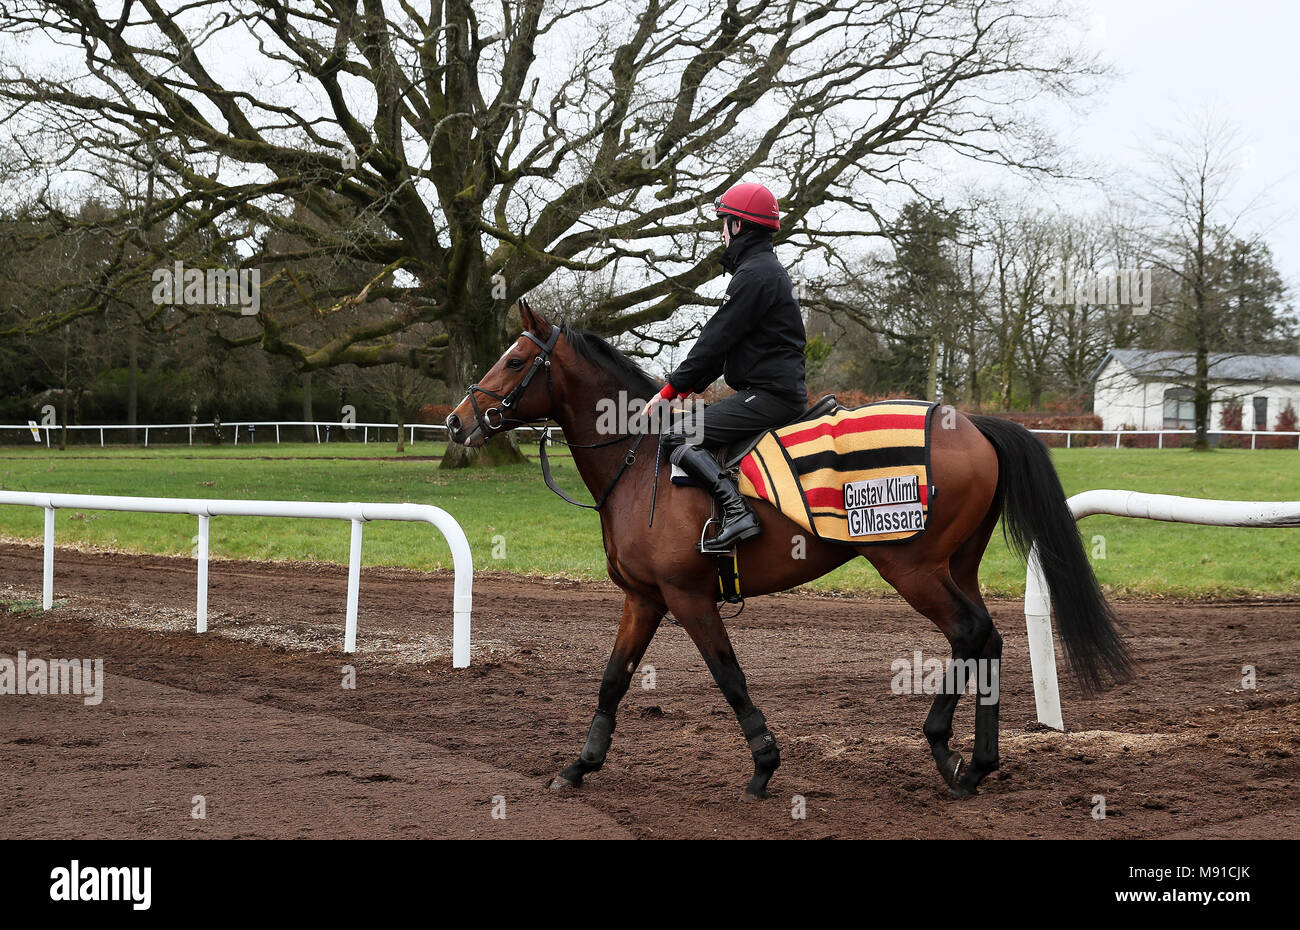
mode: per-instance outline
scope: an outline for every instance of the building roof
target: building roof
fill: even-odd
[[[1209,374],[1212,381],[1300,382],[1300,355],[1252,355],[1228,353],[1211,353]],[[1095,381],[1109,361],[1114,360],[1138,380],[1167,380],[1191,378],[1194,372],[1195,353],[1173,350],[1115,349],[1110,350],[1090,376],[1090,380]]]

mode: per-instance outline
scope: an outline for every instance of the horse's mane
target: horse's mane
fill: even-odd
[[[577,354],[610,374],[624,387],[634,392],[634,396],[647,398],[659,392],[659,384],[636,364],[633,360],[595,333],[578,330],[562,324],[560,328]]]

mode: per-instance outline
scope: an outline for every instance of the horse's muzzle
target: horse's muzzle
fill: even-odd
[[[444,422],[449,442],[458,443],[463,440],[463,430],[461,421],[458,415],[451,413],[446,418]]]
[[[486,436],[480,424],[476,422],[472,430],[467,431],[458,414],[452,413],[445,419],[445,425],[447,432],[448,442],[469,447],[482,446],[486,440]]]

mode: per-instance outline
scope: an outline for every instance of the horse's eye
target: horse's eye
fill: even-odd
[[[522,368],[524,364],[523,359],[512,358],[507,361],[507,368],[514,370],[518,370]]]

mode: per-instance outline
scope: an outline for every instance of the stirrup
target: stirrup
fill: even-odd
[[[717,536],[711,537],[707,534],[711,524],[718,524],[718,531],[722,528],[723,522],[721,518],[711,515],[703,526],[699,543],[697,545],[697,551],[701,554],[715,556],[731,556],[735,554],[736,548],[735,544],[725,549],[714,548],[707,545]]]
[[[725,548],[718,547],[715,542],[717,534],[710,538],[707,533],[710,524],[719,523],[719,533],[726,527],[725,518],[711,515],[702,528],[701,538],[696,550],[702,554],[716,556],[734,556],[736,552],[736,547],[739,542],[755,537],[761,533],[761,526],[757,526],[739,536],[732,544]]]

